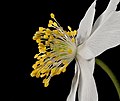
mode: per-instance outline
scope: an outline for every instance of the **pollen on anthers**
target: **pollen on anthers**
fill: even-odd
[[[66,71],[66,68],[69,64],[74,58],[76,53],[76,49],[75,38],[77,33],[75,29],[73,32],[70,26],[68,26],[68,31],[63,30],[63,29],[60,25],[55,18],[55,16],[52,12],[50,15],[52,19],[53,20],[49,20],[48,27],[50,28],[47,28],[39,27],[39,31],[38,31],[34,34],[33,39],[34,40],[38,43],[38,47],[39,53],[34,56],[37,60],[33,66],[32,66],[34,70],[32,71],[31,75],[32,77],[36,76],[36,78],[40,78],[39,77],[43,78],[44,87],[47,87],[51,78],[52,77]],[[49,29],[52,27],[53,30]]]

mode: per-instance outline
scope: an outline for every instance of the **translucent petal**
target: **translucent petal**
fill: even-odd
[[[80,78],[78,79],[80,79],[79,82],[78,93],[78,97],[79,101],[98,101],[98,95],[96,86],[95,81],[93,77],[93,75],[91,71],[90,72],[90,68],[94,68],[90,66],[94,66],[93,63],[94,62],[90,62],[84,59],[79,56],[80,57],[77,57],[79,61],[81,72]]]
[[[89,8],[86,13],[84,17],[81,21],[79,27],[77,37],[77,41],[79,45],[82,41],[86,40],[84,39],[90,35],[93,23],[95,12],[95,10],[96,0],[95,0]]]
[[[90,59],[95,57],[99,55],[106,50],[110,48],[112,48],[120,44],[120,10],[119,12],[115,12],[111,13],[104,23],[101,24],[89,38],[84,44],[82,47],[82,45],[78,47],[79,53],[81,56],[87,59]]]
[[[109,15],[109,14],[113,12],[117,9],[117,5],[120,1],[120,0],[110,0],[110,1],[106,9],[100,16],[100,18],[99,16],[95,23],[93,28],[92,32],[95,31],[98,26],[105,21],[105,20]]]
[[[71,88],[70,92],[67,98],[67,101],[75,101],[76,95],[77,90],[79,81],[80,72],[80,68],[78,63],[76,63],[75,66],[75,74],[72,81]]]

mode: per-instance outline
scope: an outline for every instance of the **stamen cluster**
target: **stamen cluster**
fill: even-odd
[[[37,31],[33,37],[33,41],[34,39],[38,45],[39,53],[34,56],[37,60],[35,64],[32,66],[34,70],[32,71],[31,75],[32,77],[36,76],[36,78],[40,78],[38,77],[44,78],[43,82],[45,87],[47,87],[52,76],[58,75],[62,72],[65,72],[66,70],[66,68],[69,64],[74,58],[76,53],[76,48],[75,41],[76,33],[77,33],[75,29],[73,32],[70,26],[68,26],[69,31],[64,31],[58,22],[56,21],[55,16],[52,12],[51,14],[51,18],[54,20],[49,20],[48,27],[51,27],[55,29],[53,30],[52,30],[48,28],[39,27],[39,31]]]

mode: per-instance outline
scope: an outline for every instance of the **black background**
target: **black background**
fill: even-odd
[[[53,12],[56,16],[56,18],[61,25],[62,26],[63,26],[65,30],[69,24],[73,29],[77,29],[80,21],[83,17],[88,8],[94,0],[46,0],[32,1],[34,0],[27,2],[22,2],[24,1],[18,2],[18,1],[8,4],[9,5],[7,9],[8,13],[6,19],[10,21],[10,22],[6,25],[11,27],[13,37],[10,39],[11,44],[11,48],[8,49],[11,51],[11,56],[14,60],[10,63],[12,63],[12,72],[7,81],[9,85],[9,87],[7,84],[9,90],[7,91],[8,95],[9,101],[66,101],[67,95],[69,94],[72,78],[74,74],[74,69],[75,61],[72,62],[68,67],[66,72],[61,74],[61,75],[53,77],[50,82],[50,85],[46,88],[45,89],[42,83],[42,79],[40,77],[39,79],[30,77],[30,74],[33,69],[32,70],[32,65],[36,60],[32,57],[38,52],[37,48],[37,44],[32,39],[32,37],[36,31],[37,31],[40,26],[45,27],[47,27],[48,21],[50,18],[50,13]],[[95,65],[95,69],[94,76],[96,83],[98,91],[99,97],[99,101],[118,101],[118,96],[114,86],[112,82],[105,72],[99,67],[100,66]],[[110,49],[105,52],[99,56],[96,58],[98,58],[104,61],[111,69],[114,73],[120,82],[120,73],[119,69],[120,65],[119,61],[120,53],[120,46],[119,46],[112,49]],[[97,8],[95,19],[104,11],[108,4],[109,0],[99,0],[97,1],[96,10]]]

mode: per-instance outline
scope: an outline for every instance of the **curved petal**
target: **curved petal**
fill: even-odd
[[[89,8],[86,13],[83,19],[81,20],[78,31],[77,38],[78,46],[82,41],[86,40],[84,39],[86,38],[90,35],[93,23],[95,12],[95,10],[96,0],[95,0]]]
[[[94,73],[95,63],[95,58],[94,58],[90,60],[86,60],[89,62],[87,63],[91,65],[89,68],[92,74]]]
[[[93,33],[99,25],[102,24],[109,15],[110,13],[114,12],[117,8],[117,6],[120,1],[120,0],[110,0],[110,1],[106,9],[100,16],[100,18],[99,16],[95,23],[92,31]]]
[[[93,62],[90,62],[84,59],[79,56],[77,57],[78,59],[80,64],[81,74],[79,80],[80,78],[79,82],[80,80],[78,90],[78,97],[79,101],[98,101],[98,95],[96,85],[94,80],[93,75],[90,70],[91,66],[93,66]]]
[[[79,78],[80,72],[80,68],[78,63],[76,61],[75,68],[75,74],[73,78],[71,88],[70,93],[67,98],[67,101],[75,101],[76,94],[78,86]]]
[[[114,12],[110,14],[106,21],[100,25],[84,44],[82,47],[82,45],[78,47],[79,53],[81,56],[87,59],[90,59],[95,57],[99,55],[106,50],[110,48],[112,48],[118,45],[120,45],[120,11],[116,12]],[[87,56],[86,54],[87,52]]]

